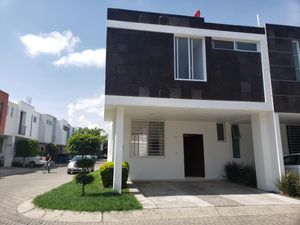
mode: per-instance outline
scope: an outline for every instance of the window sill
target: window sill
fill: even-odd
[[[164,156],[129,156],[129,158],[138,158],[142,159],[145,158],[143,159],[154,158],[165,158],[165,154]]]
[[[175,81],[186,81],[199,82],[207,82],[207,80],[203,80],[191,79],[185,79],[175,78]]]

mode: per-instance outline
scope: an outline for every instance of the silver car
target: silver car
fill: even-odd
[[[284,162],[285,170],[286,174],[288,172],[295,172],[300,175],[300,153],[294,153],[296,154],[292,154],[284,156]]]
[[[67,168],[67,173],[70,174],[81,172],[82,172],[82,168],[78,167],[77,168],[76,162],[82,159],[82,156],[74,156],[69,162]],[[90,167],[92,168],[88,168],[88,172],[92,172],[94,171],[94,167]],[[87,155],[83,157],[86,158],[93,159],[93,157],[89,155]]]

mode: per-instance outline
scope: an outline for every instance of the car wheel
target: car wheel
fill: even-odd
[[[36,165],[36,163],[32,161],[28,164],[30,168],[34,168]]]

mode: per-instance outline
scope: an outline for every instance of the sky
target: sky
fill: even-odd
[[[300,26],[300,0],[209,0],[187,0],[183,1],[163,0],[53,0],[0,0],[0,89],[8,93],[10,101],[26,101],[27,97],[32,97],[32,104],[38,112],[51,114],[60,119],[67,119],[73,126],[90,127],[99,127],[107,129],[107,124],[103,122],[105,67],[106,25],[107,8],[118,8],[192,16],[197,9],[201,10],[201,15],[208,22],[257,26],[256,14],[259,14],[261,24],[268,23]]]

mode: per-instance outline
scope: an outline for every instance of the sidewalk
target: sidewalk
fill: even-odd
[[[78,212],[59,210],[48,210],[36,208],[29,200],[19,205],[18,210],[23,216],[35,219],[40,219],[45,221],[70,222],[76,223],[89,222],[126,222],[133,221],[131,222],[144,221],[142,222],[158,220],[157,221],[173,219],[203,218],[218,218],[246,216],[285,215],[289,214],[293,215],[297,214],[300,219],[300,205],[279,205],[257,206],[245,206],[223,207],[197,207],[193,208],[159,209],[150,209],[118,212],[120,211],[106,212]]]

